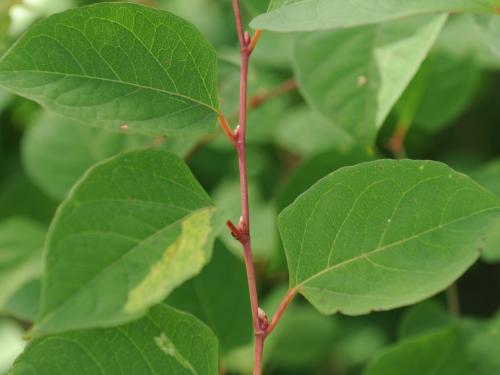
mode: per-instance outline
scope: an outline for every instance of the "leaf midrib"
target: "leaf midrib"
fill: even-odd
[[[180,93],[153,87],[131,82],[115,80],[115,79],[91,76],[73,73],[63,73],[51,71],[37,70],[28,69],[24,70],[7,70],[0,71],[0,76],[3,74],[7,75],[14,74],[21,74],[25,73],[40,74],[53,75],[60,76],[64,78],[69,77],[91,80],[102,81],[114,84],[129,86],[144,90],[149,90],[170,96],[181,98],[207,108],[217,113],[220,113],[217,109],[210,105],[188,96]],[[10,87],[0,82],[0,86],[8,88]]]
[[[477,211],[472,214],[456,219],[427,230],[418,233],[411,236],[381,247],[375,249],[329,267],[313,275],[293,286],[295,289],[299,289],[303,287],[308,287],[306,284],[336,269],[363,259],[375,254],[379,253],[417,238],[421,236],[443,228],[445,227],[481,214],[490,211],[495,211],[500,209],[500,206],[493,207]]]

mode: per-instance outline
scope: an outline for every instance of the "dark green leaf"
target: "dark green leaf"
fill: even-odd
[[[50,336],[34,340],[16,361],[8,375],[22,375],[35,373],[41,375],[56,375],[60,374],[85,375],[95,374],[110,375],[122,374],[139,375],[153,375],[163,373],[171,375],[218,375],[218,346],[216,338],[206,326],[190,315],[178,311],[165,305],[158,305],[150,310],[145,318],[127,325],[114,328],[80,331]]]
[[[213,239],[219,229],[221,216],[205,192],[195,179],[183,161],[170,153],[156,150],[145,150],[123,154],[100,164],[88,171],[72,191],[59,210],[51,225],[47,245],[39,321],[35,329],[36,334],[120,324],[142,316],[150,306],[160,302],[175,288],[198,273],[211,257]]]
[[[386,350],[371,362],[363,373],[363,375],[410,375],[414,374],[423,375],[432,375],[436,374],[445,375],[464,375],[468,374],[466,363],[466,356],[464,347],[459,332],[454,326],[446,329],[406,340]]]
[[[131,4],[101,4],[70,10],[50,17],[32,27],[0,61],[0,84],[19,94],[34,100],[54,111],[90,125],[116,130],[127,127],[131,132],[155,135],[176,135],[198,133],[210,130],[214,126],[218,104],[215,80],[216,59],[214,50],[195,28],[185,21],[169,13]]]
[[[212,261],[204,269],[201,274],[186,283],[171,294],[167,300],[168,304],[192,314],[199,318],[211,328],[218,338],[223,352],[227,352],[232,349],[250,343],[252,336],[252,322],[247,283],[243,261],[237,257],[224,247],[221,242],[216,242]]]

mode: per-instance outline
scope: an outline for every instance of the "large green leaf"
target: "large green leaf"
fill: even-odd
[[[28,282],[33,279],[39,277],[41,273],[41,254],[46,230],[39,224],[30,220],[22,218],[13,218],[5,220],[0,223],[0,312],[5,312],[7,304],[14,294]]]
[[[449,375],[468,375],[465,350],[459,331],[454,327],[446,329],[403,341],[383,352],[370,363],[363,373],[363,375],[410,375],[414,374],[425,375],[432,375],[436,374]]]
[[[252,322],[247,283],[243,261],[233,254],[218,241],[215,245],[213,259],[204,269],[202,273],[174,291],[167,299],[168,304],[194,315],[207,324],[214,332],[219,340],[222,351],[227,352],[232,349],[250,343],[252,336]]]
[[[377,132],[391,109],[413,77],[433,44],[446,19],[444,15],[420,16],[379,25],[361,27],[352,29],[327,31],[305,34],[298,38],[294,49],[295,71],[300,88],[310,105],[363,143],[371,144],[374,140]]]
[[[195,179],[183,161],[172,154],[156,150],[128,152],[100,164],[90,170],[71,192],[54,218],[48,235],[39,321],[35,329],[38,334],[119,324],[141,316],[151,306],[162,301],[174,288],[199,272],[211,256],[213,239],[219,226],[221,217],[208,196]]]
[[[79,375],[99,374],[104,375],[129,374],[153,375],[163,373],[171,375],[218,375],[218,346],[217,339],[207,327],[192,316],[162,304],[155,307],[142,319],[124,326],[112,328],[73,332],[50,336],[34,340],[14,364],[8,375],[23,375],[27,374],[52,375],[64,374]]]
[[[303,194],[279,216],[278,223],[285,247],[290,275],[290,287],[295,288],[322,312],[330,314],[340,311],[349,315],[363,314],[375,310],[392,308],[416,302],[443,290],[465,271],[478,257],[483,237],[500,214],[500,200],[465,176],[440,163],[427,161],[394,160],[379,160],[341,169],[324,178]]]
[[[495,13],[500,5],[500,0],[400,0],[396,1],[391,0],[273,0],[270,7],[270,12],[261,15],[254,19],[251,24],[252,28],[276,31],[309,31],[336,28],[343,28],[378,23],[410,16],[442,12],[484,12]]]
[[[215,79],[216,58],[213,47],[187,22],[169,13],[131,4],[99,4],[64,12],[50,17],[32,27],[0,61],[0,83],[13,91],[36,101],[52,110],[89,124],[113,130],[126,127],[132,132],[154,135],[175,135],[197,133],[210,130],[214,124],[218,107]]]

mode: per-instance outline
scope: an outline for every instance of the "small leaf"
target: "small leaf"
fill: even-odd
[[[247,283],[243,261],[229,251],[219,241],[215,244],[213,259],[200,274],[177,289],[168,297],[167,303],[172,306],[195,315],[212,329],[218,338],[223,352],[227,352],[235,348],[249,343],[252,338],[252,322]]]
[[[500,200],[466,177],[438,162],[379,160],[341,169],[320,180],[280,214],[278,224],[286,252],[290,276],[290,287],[295,288],[323,313],[331,314],[340,311],[349,315],[360,315],[374,310],[394,308],[422,300],[444,289],[463,273],[478,257],[483,237],[500,214]]]
[[[145,318],[127,325],[112,328],[73,332],[36,339],[28,345],[24,352],[14,364],[8,375],[23,375],[29,373],[44,375],[65,375],[69,373],[76,375],[100,374],[105,375],[130,374],[153,375],[163,373],[171,375],[218,375],[218,346],[216,338],[208,328],[192,316],[162,304],[152,308]]]
[[[146,150],[123,154],[100,164],[88,171],[59,209],[49,232],[42,290],[41,310],[35,333],[39,334],[120,324],[142,316],[149,307],[162,301],[173,289],[198,273],[211,257],[213,239],[219,228],[221,218],[210,199],[181,159],[164,151]]]
[[[216,61],[214,49],[191,24],[169,13],[132,4],[98,4],[91,6],[74,9],[50,17],[34,25],[0,61],[0,84],[21,95],[34,100],[54,111],[90,125],[116,130],[126,126],[131,132],[152,135],[166,135],[171,136],[209,131],[215,123],[218,101],[215,82],[215,71]]]
[[[391,109],[413,77],[433,44],[446,19],[444,15],[436,16],[420,16],[379,25],[362,27],[345,30],[337,30],[305,34],[298,38],[294,49],[295,71],[299,87],[310,105],[362,143],[372,145],[378,131]]]
[[[412,374],[427,375],[432,375],[436,374],[445,375],[464,375],[468,374],[466,361],[466,355],[459,331],[454,327],[446,329],[403,341],[390,348],[383,352],[369,364],[362,375],[408,375]]]
[[[418,15],[445,12],[449,13],[468,12],[496,13],[500,4],[499,0],[423,0],[417,1],[409,0],[394,1],[390,0],[274,0],[270,5],[270,11],[257,17],[250,24],[255,29],[261,29],[273,31],[310,31],[335,28],[343,28],[378,23]]]
[[[6,312],[9,300],[27,283],[41,275],[41,253],[43,246],[46,230],[39,224],[30,220],[21,218],[4,219],[0,224],[0,311]]]

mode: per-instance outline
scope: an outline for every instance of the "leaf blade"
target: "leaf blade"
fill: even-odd
[[[221,223],[221,216],[203,189],[194,178],[184,162],[176,156],[160,150],[146,150],[129,152],[106,161],[89,170],[59,209],[49,231],[42,289],[42,298],[39,321],[35,329],[37,334],[120,324],[141,316],[151,306],[160,302],[176,287],[199,272],[211,256],[213,239]]]
[[[9,374],[25,374],[30,369],[42,374],[64,374],[72,367],[74,374],[87,374],[91,373],[108,374],[125,373],[156,374],[166,370],[169,374],[201,374],[214,375],[218,374],[218,347],[217,340],[211,331],[202,323],[190,315],[162,304],[153,308],[144,319],[126,325],[113,328],[78,331],[35,339],[15,362]]]
[[[416,15],[446,12],[456,13],[461,12],[472,12],[495,13],[500,5],[498,0],[477,1],[473,0],[443,0],[437,1],[427,0],[416,2],[409,0],[395,2],[388,0],[379,0],[367,2],[360,0],[290,0],[272,2],[270,12],[260,15],[251,21],[251,26],[256,29],[285,32],[296,31],[310,31],[337,28],[345,28],[384,22]]]
[[[208,131],[213,127],[218,109],[218,99],[215,84],[215,51],[193,26],[169,13],[131,4],[97,4],[91,6],[70,10],[50,17],[36,24],[0,61],[0,83],[11,90],[36,101],[54,111],[78,121],[113,130],[125,126],[132,132],[150,135],[182,135]]]
[[[478,257],[481,238],[499,215],[498,199],[464,176],[439,163],[432,162],[380,160],[342,169],[324,178],[301,196],[280,214],[278,224],[284,243],[290,274],[290,288],[296,288],[323,313],[342,312],[349,315],[359,315],[373,310],[393,308],[419,301],[436,293],[445,288],[471,265]]]

